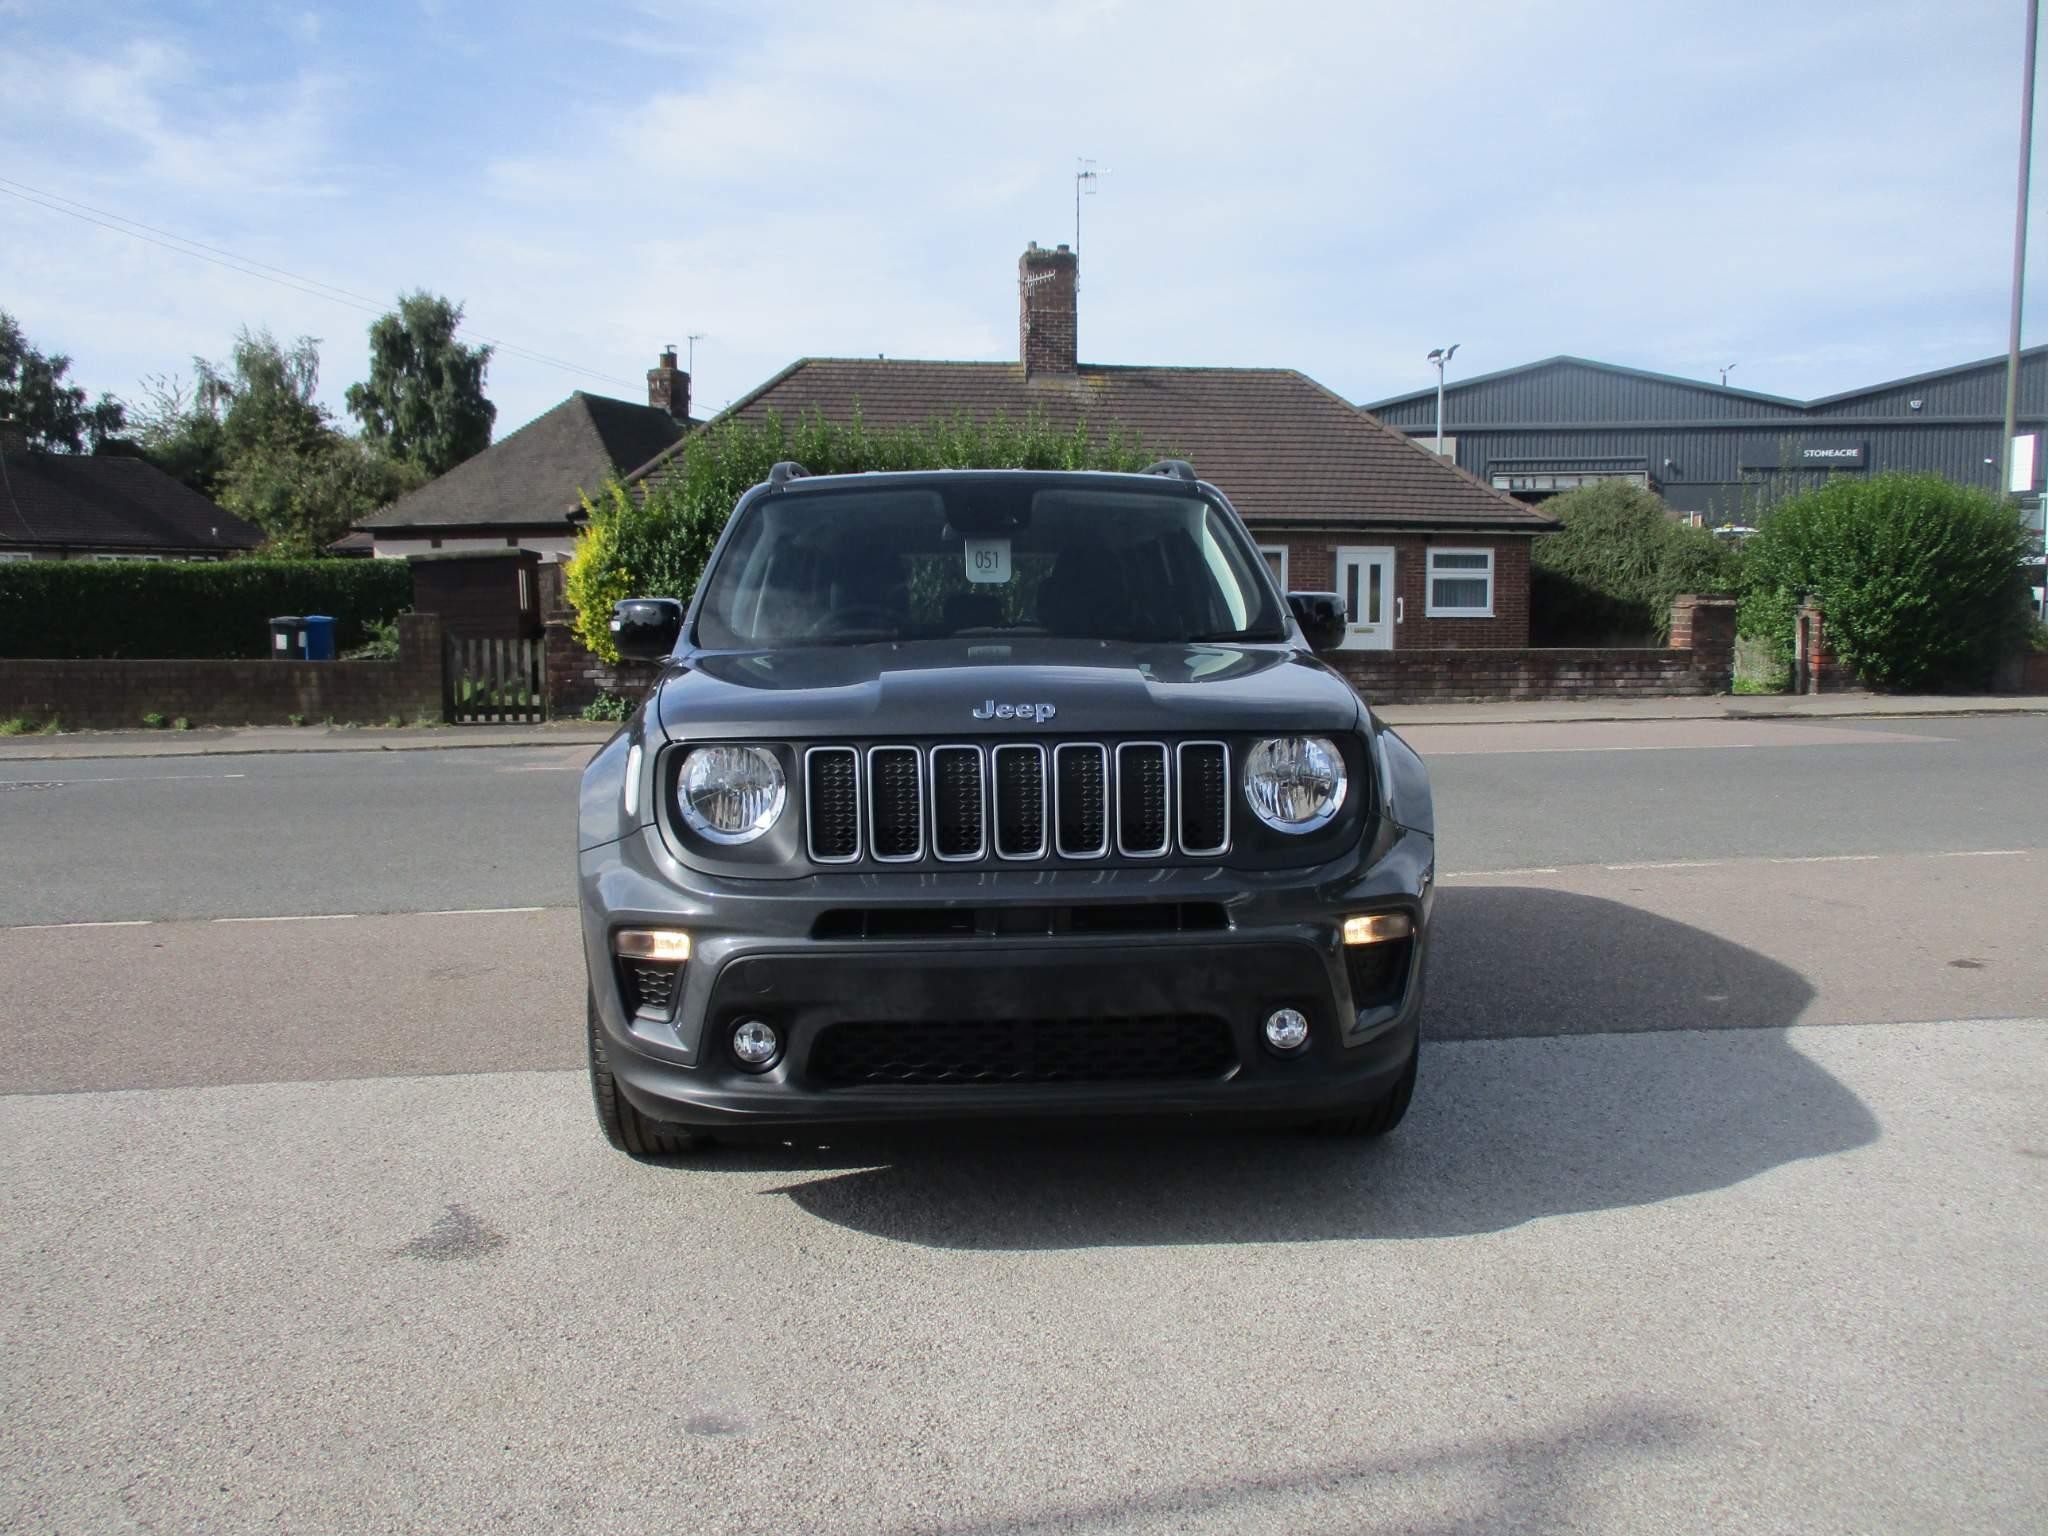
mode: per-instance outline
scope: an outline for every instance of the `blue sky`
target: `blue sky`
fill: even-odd
[[[490,373],[502,433],[580,387],[637,399],[658,345],[698,331],[696,403],[716,409],[802,354],[1014,358],[1016,258],[1027,240],[1071,241],[1076,155],[1110,170],[1084,210],[1080,349],[1088,361],[1295,366],[1361,402],[1429,384],[1428,348],[1455,340],[1467,375],[1565,351],[1697,377],[1793,396],[1821,394],[1999,352],[2005,346],[2022,2],[1398,4],[885,0],[537,5],[371,0],[345,7],[0,0],[0,176],[382,302],[417,285],[466,301],[473,330],[588,371],[501,353]],[[191,355],[223,356],[238,324],[320,336],[329,404],[364,370],[366,314],[0,195],[0,303],[91,388],[133,394],[144,375],[189,372]],[[2029,284],[2048,305],[2048,261],[2034,257]]]

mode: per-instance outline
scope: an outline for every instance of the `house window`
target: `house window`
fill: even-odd
[[[1426,601],[1427,618],[1493,618],[1494,552],[1490,549],[1431,548],[1428,553]]]
[[[1259,551],[1282,594],[1288,591],[1288,550],[1286,546],[1276,545],[1260,545]]]
[[[32,560],[33,556],[29,551],[10,551],[0,550],[0,563]]]
[[[518,607],[521,612],[530,611],[531,601],[528,571],[522,567],[517,572]]]
[[[162,561],[163,556],[154,554],[129,554],[99,553],[92,556],[93,562],[142,562],[157,563]]]

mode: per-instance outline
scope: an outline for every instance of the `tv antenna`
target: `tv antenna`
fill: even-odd
[[[1096,195],[1099,189],[1097,184],[1100,178],[1109,174],[1107,168],[1098,168],[1097,162],[1091,158],[1077,157],[1075,177],[1075,235],[1073,248],[1077,264],[1081,249],[1082,206],[1081,201],[1083,195]]]
[[[707,338],[707,333],[691,333],[687,336],[688,352],[688,359],[686,365],[686,370],[694,375],[694,346],[696,341]]]

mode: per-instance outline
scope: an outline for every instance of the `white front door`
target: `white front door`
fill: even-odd
[[[1394,588],[1394,550],[1386,547],[1345,547],[1336,551],[1336,583],[1346,607],[1347,626],[1341,649],[1392,649],[1396,603]]]

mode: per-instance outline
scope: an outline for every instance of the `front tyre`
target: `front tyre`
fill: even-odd
[[[1405,1116],[1411,1102],[1418,1072],[1420,1036],[1399,1078],[1378,1100],[1351,1112],[1316,1122],[1314,1129],[1323,1134],[1347,1138],[1370,1139],[1384,1136],[1396,1128]]]
[[[669,1158],[686,1154],[703,1146],[703,1139],[691,1133],[656,1122],[640,1114],[618,1090],[608,1059],[605,1036],[594,995],[587,997],[587,1039],[590,1082],[598,1123],[610,1145],[640,1160]]]

